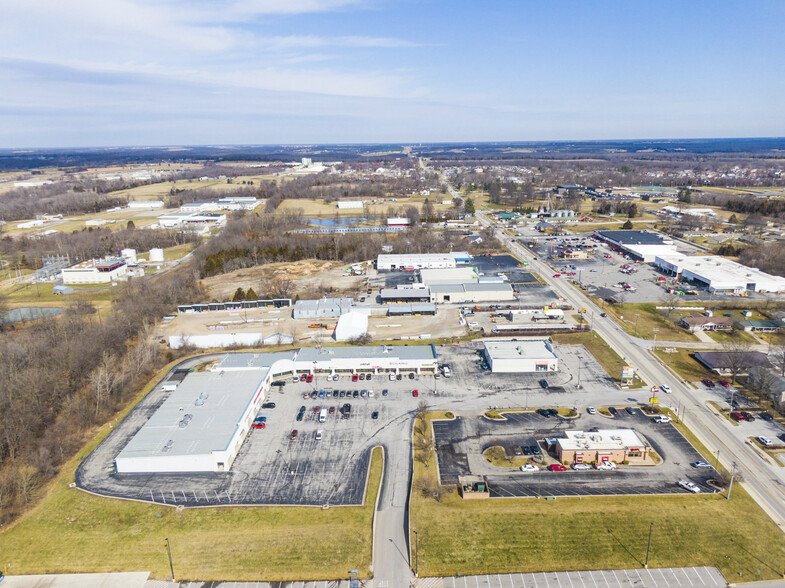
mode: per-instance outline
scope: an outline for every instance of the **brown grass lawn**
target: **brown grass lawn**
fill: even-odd
[[[413,492],[410,506],[411,528],[419,533],[419,570],[421,576],[443,575],[623,568],[641,568],[645,557],[649,526],[654,523],[649,567],[684,566],[717,566],[730,580],[754,580],[760,568],[761,579],[780,578],[785,565],[785,536],[738,484],[730,501],[718,495],[562,498],[552,501],[523,498],[479,500],[462,500],[456,492],[442,496],[442,502]],[[424,476],[435,479],[435,467],[426,468],[416,459],[413,479]]]

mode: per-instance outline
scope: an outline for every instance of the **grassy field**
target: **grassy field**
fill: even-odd
[[[669,319],[658,311],[655,303],[642,303],[638,304],[626,303],[627,304],[604,305],[604,310],[615,318],[627,333],[640,338],[649,339],[654,339],[654,328],[658,329],[657,336],[658,340],[694,342],[698,339],[691,333],[676,325],[675,321],[688,312],[684,311],[674,310]]]
[[[734,330],[732,331],[707,331],[706,333],[710,338],[719,343],[728,343],[732,342],[756,344],[759,343],[751,334],[743,331]]]
[[[642,568],[650,524],[654,522],[649,567],[682,566],[716,566],[729,578],[739,581],[758,579],[757,569],[761,579],[780,578],[785,565],[785,536],[738,484],[730,501],[716,495],[562,498],[552,501],[533,499],[462,500],[457,493],[442,495],[441,502],[414,492],[411,501],[411,529],[419,531],[418,559],[420,576],[490,573],[623,568]],[[420,460],[415,460],[414,478],[431,476],[435,480],[435,468],[425,468]]]
[[[690,355],[694,350],[686,348],[676,348],[676,353],[667,353],[660,348],[653,352],[663,363],[671,368],[686,381],[698,382],[704,378],[715,378],[716,374],[707,370],[694,359]]]
[[[608,374],[615,382],[620,383],[622,367],[626,365],[625,361],[597,334],[592,331],[591,332],[573,333],[556,333],[552,338],[556,343],[570,345],[582,345],[589,351]],[[646,384],[635,375],[635,387],[640,387]]]
[[[333,217],[337,214],[344,218],[350,218],[354,216],[363,216],[365,208],[349,209],[338,209],[336,202],[326,203],[320,199],[285,199],[279,206],[278,210],[302,210],[304,217],[321,217],[328,218]],[[402,209],[411,206],[421,210],[426,198],[425,195],[407,198],[398,198],[396,202],[391,202],[388,197],[385,202],[372,203],[368,202],[368,209],[372,215],[379,215],[386,212],[390,209]],[[452,207],[452,203],[448,205],[441,205],[442,200],[451,200],[449,194],[443,194],[436,192],[427,197],[436,211],[446,211]]]
[[[111,288],[94,289],[88,286],[83,289],[77,289],[74,293],[67,295],[54,295],[52,283],[41,283],[39,284],[23,284],[15,285],[2,292],[6,297],[10,307],[27,306],[65,306],[75,299],[83,299],[95,303],[104,303],[109,302],[113,299],[114,293]]]
[[[63,573],[138,570],[151,570],[154,578],[165,578],[170,575],[163,537],[170,539],[175,573],[178,580],[306,580],[346,578],[348,569],[359,569],[365,577],[370,573],[373,513],[383,465],[381,449],[376,448],[372,457],[365,507],[337,507],[326,510],[303,507],[244,507],[188,509],[178,513],[174,508],[96,497],[68,487],[77,464],[76,458],[59,476],[42,503],[28,515],[0,534],[0,556],[14,574]]]
[[[164,249],[164,260],[169,261],[179,260],[195,248],[192,243],[187,243],[185,244],[172,247]]]

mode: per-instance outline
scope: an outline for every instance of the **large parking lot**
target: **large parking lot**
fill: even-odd
[[[165,399],[159,382],[82,464],[77,472],[77,486],[102,495],[188,506],[239,504],[345,505],[362,503],[371,451],[374,446],[383,446],[389,459],[385,467],[408,469],[412,420],[419,402],[425,400],[432,409],[478,414],[490,408],[544,406],[579,407],[591,404],[641,402],[647,391],[620,390],[584,347],[555,345],[561,369],[547,376],[550,387],[546,391],[538,384],[543,374],[495,374],[480,368],[482,342],[437,347],[440,363],[451,367],[452,377],[437,379],[428,374],[392,381],[380,375],[355,383],[346,375],[336,382],[318,374],[311,383],[289,380],[282,386],[273,386],[266,399],[277,406],[259,411],[267,419],[264,428],[250,430],[228,473],[115,474],[112,460]],[[184,362],[180,367],[186,369],[205,362],[205,356]],[[340,409],[347,402],[351,404],[350,418],[343,418]],[[324,422],[319,422],[317,407],[327,409]]]
[[[459,475],[485,475],[492,497],[536,497],[686,493],[676,483],[680,480],[689,480],[698,485],[703,492],[715,492],[707,482],[714,477],[714,469],[694,469],[690,464],[703,458],[672,424],[658,424],[637,409],[633,416],[621,409],[615,418],[588,414],[583,409],[577,418],[545,417],[535,412],[505,413],[505,420],[492,420],[479,415],[447,421],[434,421],[433,426],[436,441],[440,479],[443,484],[457,484]],[[544,468],[549,463],[557,463],[555,454],[548,455],[544,439],[562,436],[566,429],[588,430],[595,428],[632,428],[644,436],[663,461],[658,465],[648,466],[638,465],[620,466],[614,471],[599,470],[552,472]],[[541,449],[545,460],[539,471],[525,473],[516,468],[497,467],[486,461],[482,453],[490,447],[501,446],[510,457],[518,447],[536,446]]]

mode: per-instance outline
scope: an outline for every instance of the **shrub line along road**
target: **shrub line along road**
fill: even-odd
[[[674,399],[681,401],[684,414],[679,415],[707,448],[714,454],[720,451],[719,462],[729,470],[734,462],[744,476],[744,487],[769,515],[781,529],[785,529],[785,474],[763,462],[751,448],[730,433],[728,429],[730,425],[715,412],[698,401],[685,382],[679,379],[649,354],[646,345],[628,334],[613,319],[600,317],[601,309],[574,285],[565,280],[551,278],[552,273],[549,267],[531,255],[524,247],[498,229],[494,229],[496,236],[507,249],[520,258],[530,261],[529,268],[538,273],[561,296],[594,313],[595,318],[591,327],[630,365],[651,385],[667,384],[672,388]],[[485,226],[493,226],[489,219],[480,212],[475,216]]]

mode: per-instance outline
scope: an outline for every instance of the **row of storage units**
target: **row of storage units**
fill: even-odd
[[[215,303],[204,303],[185,305],[178,305],[178,313],[215,311],[226,310],[236,310],[260,308],[279,308],[291,306],[291,299],[264,299],[266,300],[244,301],[235,301]]]

